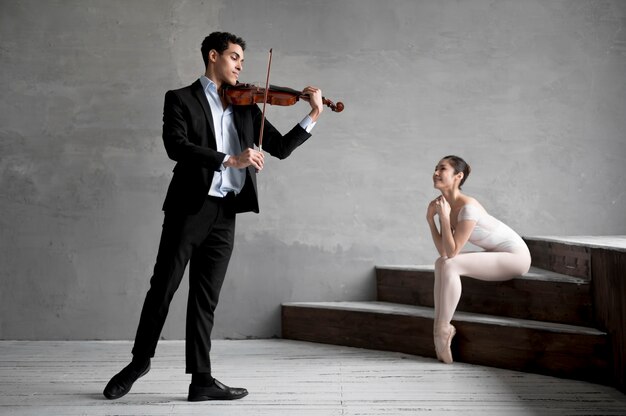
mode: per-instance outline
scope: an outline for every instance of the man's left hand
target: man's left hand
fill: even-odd
[[[312,86],[308,86],[302,90],[304,95],[305,95],[304,100],[309,102],[311,106],[311,112],[308,114],[315,123],[323,110],[322,92],[321,89]]]

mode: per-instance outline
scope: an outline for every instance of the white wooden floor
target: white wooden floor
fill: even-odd
[[[99,341],[37,342],[0,341],[0,415],[287,415],[377,415],[453,414],[474,415],[626,415],[626,396],[614,388],[582,382],[463,364],[444,365],[434,360],[398,353],[391,353],[284,340],[217,340],[213,349],[214,371],[217,378],[229,385],[248,388],[250,395],[238,401],[188,403],[186,399],[189,377],[184,374],[184,344],[180,341],[161,341],[150,372],[136,383],[128,395],[116,401],[106,400],[101,393],[109,378],[123,367],[130,358],[131,343]]]

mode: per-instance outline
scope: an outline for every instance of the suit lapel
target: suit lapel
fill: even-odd
[[[242,107],[237,106],[233,106],[233,114],[234,118],[235,126],[240,144],[242,151],[249,147],[252,147],[249,142],[246,138],[246,132],[243,125],[243,118]]]
[[[200,103],[204,113],[205,117],[210,128],[210,133],[205,138],[207,142],[203,144],[209,147],[216,148],[216,144],[215,131],[213,120],[212,113],[200,80],[198,80],[192,84],[193,93]]]
[[[244,106],[233,106],[233,113],[235,125],[242,150],[249,148],[254,148],[254,133],[251,120],[248,109]],[[246,182],[241,192],[237,197],[239,207],[238,212],[243,212],[249,209],[258,213],[257,183],[256,178],[256,172],[254,166],[247,166]],[[242,207],[246,208],[239,210]]]

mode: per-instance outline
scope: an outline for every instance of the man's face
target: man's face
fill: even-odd
[[[238,82],[239,75],[242,69],[244,58],[244,54],[240,45],[229,43],[228,48],[219,55],[215,50],[211,51],[209,57],[214,63],[216,83],[234,85]]]

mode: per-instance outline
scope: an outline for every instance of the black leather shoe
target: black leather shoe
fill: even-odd
[[[132,363],[127,366],[123,369],[110,380],[103,392],[104,396],[108,399],[117,399],[127,394],[136,380],[146,374],[150,369],[150,361],[148,360],[145,366],[137,370]]]
[[[208,387],[204,386],[198,386],[190,383],[188,401],[196,402],[196,401],[219,400],[236,400],[245,397],[249,392],[243,388],[232,388],[225,385],[215,379],[213,385]]]

